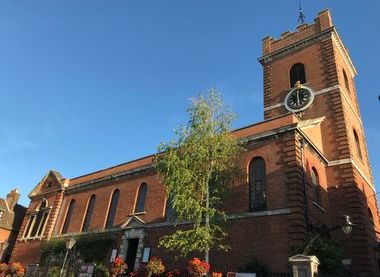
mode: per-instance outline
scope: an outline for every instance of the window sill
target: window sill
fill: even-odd
[[[128,215],[131,216],[135,216],[144,215],[148,212],[143,211],[145,212],[138,212],[130,214]]]
[[[21,242],[34,241],[42,240],[45,238],[43,237],[35,237],[31,238],[33,237],[29,237],[27,238],[21,238],[20,240]]]
[[[315,206],[320,210],[323,212],[327,212],[326,211],[321,205],[314,201],[313,202],[314,206]]]

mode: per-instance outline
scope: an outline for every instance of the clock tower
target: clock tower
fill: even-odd
[[[263,39],[263,56],[259,59],[263,67],[264,79],[264,120],[269,121],[289,113],[293,113],[302,121],[313,121],[318,122],[318,131],[309,132],[305,129],[305,134],[309,139],[309,144],[326,159],[325,171],[327,186],[326,196],[328,204],[323,212],[330,228],[339,224],[344,214],[350,215],[352,222],[359,225],[348,238],[344,238],[332,232],[330,236],[344,244],[344,262],[349,267],[355,268],[368,274],[362,276],[374,276],[379,273],[380,256],[378,250],[378,243],[380,231],[375,187],[371,171],[364,130],[360,113],[354,79],[357,71],[345,46],[332,21],[329,10],[321,11],[312,24],[300,24],[295,32],[285,31],[278,39],[267,37]]]

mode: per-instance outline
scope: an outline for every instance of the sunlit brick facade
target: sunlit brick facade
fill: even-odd
[[[289,250],[294,246],[303,244],[309,232],[328,230],[329,236],[344,245],[344,262],[348,270],[359,273],[363,276],[378,276],[380,256],[378,242],[380,229],[375,188],[370,166],[354,81],[357,72],[343,43],[332,23],[328,10],[320,12],[312,25],[300,24],[295,32],[284,32],[279,39],[268,37],[263,40],[263,55],[260,59],[264,75],[264,121],[234,131],[232,135],[247,140],[247,151],[242,154],[240,161],[241,167],[247,175],[243,181],[234,185],[231,195],[223,207],[229,216],[227,223],[230,248],[229,253],[211,253],[210,261],[216,268],[235,269],[256,258],[271,269],[286,271],[288,267]],[[167,199],[164,185],[160,183],[152,166],[151,156],[67,180],[57,172],[50,171],[30,194],[31,201],[12,256],[12,261],[21,261],[26,264],[38,263],[41,243],[52,238],[67,238],[90,232],[108,232],[116,234],[118,254],[136,268],[141,265],[144,247],[151,247],[151,256],[161,256],[166,262],[171,260],[170,255],[157,246],[160,237],[174,230],[173,223],[167,220]],[[298,86],[307,87],[313,96],[306,108],[293,112],[287,107],[292,102],[286,103],[287,96],[293,90],[292,69],[295,64],[301,64],[297,77],[304,79]],[[352,222],[361,225],[346,236],[337,226],[341,223],[345,214],[350,215]],[[303,95],[295,94],[294,105],[301,105]],[[265,178],[253,173],[259,165]],[[263,201],[263,205],[255,207],[255,201]]]

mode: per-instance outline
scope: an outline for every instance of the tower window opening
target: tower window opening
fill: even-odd
[[[348,78],[346,73],[344,69],[343,70],[343,75],[344,79],[345,87],[346,88],[348,92],[350,92],[350,88]]]
[[[313,167],[312,166],[311,175],[311,179],[313,187],[314,193],[314,201],[318,204],[320,205],[321,203],[321,192],[320,187],[319,178],[317,170]]]
[[[291,88],[295,86],[295,85],[298,81],[302,84],[305,84],[306,82],[306,77],[304,64],[300,63],[296,63],[291,67],[289,75],[290,82],[290,86]]]
[[[355,130],[354,128],[353,132],[355,143],[356,151],[359,158],[362,159],[362,154],[360,144],[359,138],[356,131]]]

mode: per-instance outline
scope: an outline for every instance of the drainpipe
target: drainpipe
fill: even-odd
[[[306,143],[302,137],[299,141],[300,143],[300,148],[301,162],[302,174],[303,188],[304,206],[305,219],[306,223],[306,227],[307,235],[309,232],[309,220],[308,209],[307,194],[306,171],[304,167],[304,147],[306,144]]]

